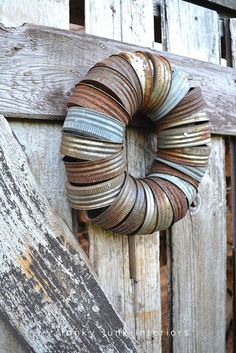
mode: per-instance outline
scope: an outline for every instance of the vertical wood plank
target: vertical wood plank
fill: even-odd
[[[181,55],[218,64],[219,62],[220,49],[219,44],[219,25],[218,16],[216,12],[196,5],[187,3],[182,0],[165,0],[166,23],[165,21],[166,27],[165,31],[166,39],[165,43],[167,51]]]
[[[231,189],[229,192],[230,197],[230,201],[228,205],[227,205],[230,210],[230,218],[229,216],[230,224],[230,229],[227,233],[228,238],[228,252],[230,249],[230,257],[226,260],[233,258],[233,253],[232,248],[236,247],[235,246],[234,235],[234,229],[236,222],[236,211],[235,192],[236,192],[234,183],[236,167],[236,164],[234,164],[234,171],[232,165],[235,161],[236,140],[235,137],[231,137],[230,145],[230,149],[231,169],[227,168],[229,172],[228,171],[228,176],[230,176],[230,183]],[[232,293],[233,291],[231,301],[227,302],[227,308],[230,313],[227,317],[232,318],[234,322],[236,318],[236,301],[235,294],[235,274],[236,272],[234,268],[235,264],[231,265],[234,261],[227,264],[228,268],[227,277],[227,287],[229,287],[229,282],[232,287],[233,285]],[[236,68],[236,18],[231,18],[229,21],[229,30],[230,38],[228,38],[231,46],[230,50],[231,48],[231,57],[232,67]],[[227,327],[228,331],[227,340],[227,350],[235,350],[235,345],[236,339],[235,335],[236,325],[235,323],[233,323],[232,327],[228,329],[229,320],[227,320]],[[228,236],[232,233],[232,237]],[[232,276],[234,276],[234,280],[232,280]],[[230,237],[232,242],[229,242]]]
[[[160,333],[161,329],[160,288],[159,257],[159,233],[148,236],[141,236],[129,237],[103,232],[100,228],[90,225],[90,257],[105,291],[139,342],[141,351],[145,353],[161,353]],[[85,0],[85,32],[116,39],[127,42],[151,47],[154,41],[153,8],[152,1],[143,1],[125,0],[120,2],[115,0],[113,2]],[[155,149],[155,138],[149,131],[142,131],[136,128],[128,128],[127,135],[127,162],[129,172],[137,177],[144,176]],[[108,268],[113,269],[109,275]]]
[[[98,276],[101,285],[114,306],[126,323],[131,332],[135,335],[135,322],[133,298],[133,284],[130,278],[129,265],[129,258],[128,237],[104,231],[95,225],[89,224],[89,255],[90,261]],[[120,1],[116,0],[111,2],[95,0],[95,1],[85,0],[85,32],[90,34],[99,35],[113,39],[121,40],[121,12]]]
[[[93,1],[91,0],[85,0],[85,32],[89,34],[102,36],[103,37],[112,39],[121,40],[121,13],[120,0],[114,0],[110,1],[98,0]]]
[[[138,0],[140,1],[132,0],[125,0],[121,2],[121,41],[129,43],[137,44],[141,46],[152,47],[154,40],[154,22],[153,5],[151,0]]]
[[[15,135],[25,151],[28,158],[31,169],[38,183],[42,190],[48,198],[51,204],[70,227],[72,226],[71,213],[68,203],[65,196],[65,174],[59,153],[59,147],[61,132],[61,123],[50,123],[13,120],[10,123]],[[68,29],[69,27],[69,0],[34,0],[30,1],[26,0],[16,1],[0,0],[0,22],[7,26],[18,26],[24,23],[30,23]],[[12,331],[0,316],[0,353],[26,353],[26,349],[22,343],[12,333]]]
[[[230,27],[231,43],[232,60],[233,67],[236,68],[236,18],[232,18],[231,20],[230,18]]]
[[[160,274],[159,251],[159,231],[149,235],[138,235],[130,236],[130,258],[132,271],[131,275],[133,276],[134,282],[135,317],[137,336],[142,348],[142,352],[152,353],[161,352],[161,314],[160,291]],[[156,150],[156,140],[155,135],[146,130],[133,129],[128,129],[127,136],[127,151],[128,167],[131,173],[136,177],[144,176],[150,166]]]
[[[201,202],[199,206],[171,229],[170,248],[169,247],[171,279],[171,295],[172,329],[175,334],[172,338],[172,348],[174,353],[187,353],[191,352],[198,353],[225,353],[225,323],[226,315],[225,311],[226,293],[226,194],[224,168],[224,140],[220,137],[212,137],[212,150],[209,163],[209,169],[200,187],[199,193]],[[204,60],[219,63],[219,44],[218,17],[216,12],[179,0],[165,0],[165,24],[167,41],[166,46],[171,52]]]
[[[61,217],[63,218],[70,228],[72,227],[71,214],[71,210],[67,201],[65,188],[66,182],[66,176],[61,154],[59,153],[61,136],[61,124],[56,122],[55,123],[43,121],[29,121],[17,119],[10,121],[10,125],[28,158],[31,170],[42,190],[47,197],[50,203]]]
[[[224,140],[220,137],[215,137],[213,142],[208,174],[204,177],[204,181],[200,188],[201,208],[193,215],[188,214],[184,220],[176,224],[172,229],[171,245],[172,261],[172,300],[173,330],[182,333],[173,337],[173,352],[197,352],[221,353],[225,352],[225,297],[226,293],[225,272],[225,254],[226,250],[225,231],[225,195],[224,172]]]
[[[25,23],[29,23],[60,28],[63,29],[69,29],[69,0],[23,0],[19,1],[15,0],[0,0],[0,22],[9,27],[19,26]]]

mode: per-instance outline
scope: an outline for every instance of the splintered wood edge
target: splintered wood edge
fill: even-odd
[[[66,353],[83,349],[83,352],[108,352],[112,351],[132,353],[138,352],[134,342],[129,336],[123,323],[104,294],[95,275],[78,243],[63,220],[57,216],[44,195],[42,195],[30,170],[24,153],[14,137],[7,121],[1,115],[0,120],[0,166],[1,170],[0,185],[1,211],[0,224],[1,229],[0,276],[1,291],[0,296],[0,309],[7,316],[10,323],[35,353],[54,353],[59,349]]]

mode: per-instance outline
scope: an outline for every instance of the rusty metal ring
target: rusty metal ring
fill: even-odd
[[[184,217],[196,197],[199,184],[206,172],[210,151],[210,133],[208,116],[203,110],[205,103],[200,87],[190,87],[190,82],[181,69],[172,66],[166,57],[147,52],[138,51],[115,54],[95,64],[75,87],[67,102],[68,110],[62,133],[61,149],[68,179],[67,186],[68,199],[72,208],[88,211],[88,218],[105,229],[124,234],[149,234],[157,230],[163,230]],[[140,111],[153,120],[157,137],[157,154],[145,178],[136,179],[127,173],[124,143],[125,126],[131,122],[134,114]]]
[[[123,221],[133,208],[136,201],[137,191],[137,187],[135,181],[132,177],[127,174],[125,181],[121,190],[115,201],[106,209],[100,214],[94,217],[92,211],[89,215],[91,220],[95,223],[101,226],[105,229],[108,230],[117,226]]]

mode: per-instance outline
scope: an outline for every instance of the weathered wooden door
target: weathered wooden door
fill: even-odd
[[[161,353],[163,335],[170,339],[169,350],[175,353],[225,353],[226,309],[226,228],[225,135],[236,135],[235,82],[236,70],[211,64],[220,64],[220,43],[219,16],[216,11],[178,0],[163,0],[161,4],[150,1],[121,1],[85,0],[85,32],[100,38],[43,27],[2,28],[0,35],[1,50],[0,57],[1,74],[0,111],[7,118],[16,137],[27,156],[29,165],[3,119],[0,124],[0,145],[3,151],[0,161],[3,172],[1,182],[2,221],[1,225],[0,256],[2,267],[0,274],[0,307],[6,317],[0,321],[0,353],[24,353],[26,348],[9,332],[8,320],[31,350],[38,353],[49,352],[126,352]],[[93,64],[115,52],[138,49],[133,44],[170,52],[169,56],[175,65],[183,67],[191,79],[201,85],[207,101],[213,137],[209,171],[201,186],[199,204],[192,208],[185,218],[168,231],[169,332],[162,330],[159,246],[159,234],[131,237],[108,233],[89,223],[89,262],[69,232],[76,223],[76,215],[72,215],[65,196],[65,175],[59,152],[61,122],[65,114],[65,101],[73,86]],[[32,1],[30,6],[26,0],[19,2],[0,0],[2,22],[7,26],[16,26],[25,22],[69,29],[69,0]],[[143,176],[155,151],[155,136],[148,130],[130,127],[127,133],[127,151],[128,169],[135,176]],[[161,21],[162,43],[155,43],[156,26]],[[7,215],[16,206],[22,214]],[[3,188],[10,176],[14,182]],[[231,29],[235,39],[233,19]],[[29,168],[37,181],[38,189]]]

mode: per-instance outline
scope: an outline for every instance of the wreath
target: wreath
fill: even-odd
[[[62,130],[61,151],[68,179],[66,187],[69,201],[72,208],[87,211],[88,218],[106,230],[126,234],[149,234],[157,230],[164,230],[185,216],[186,212],[196,197],[199,184],[207,168],[210,146],[209,120],[204,110],[205,104],[200,87],[192,87],[187,77],[180,69],[173,67],[167,58],[147,52],[124,52],[113,55],[92,67],[84,78],[76,86],[67,103],[68,111]],[[141,112],[153,122],[157,136],[157,153],[145,178],[135,178],[127,172],[124,144],[125,129],[137,112]]]

